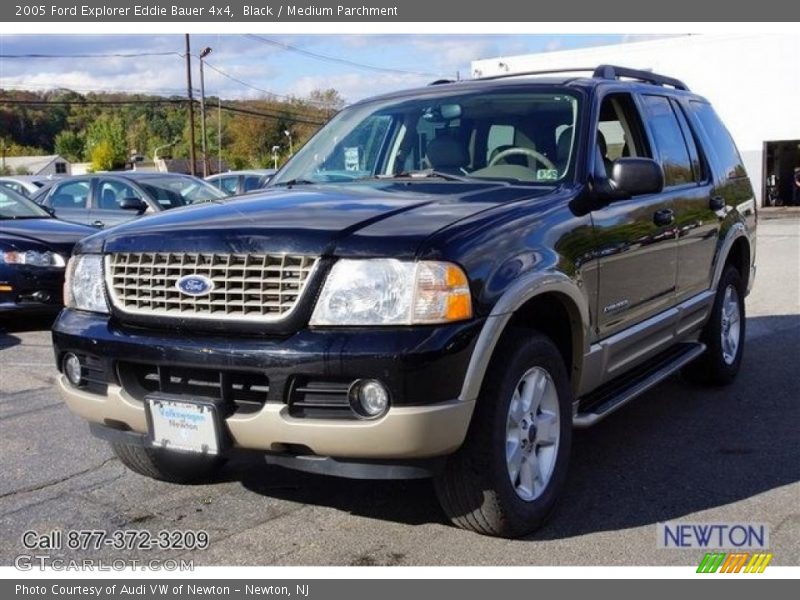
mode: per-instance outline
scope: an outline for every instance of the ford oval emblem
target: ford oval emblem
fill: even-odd
[[[209,294],[214,290],[215,286],[214,282],[209,278],[202,275],[193,274],[180,277],[174,286],[182,293],[189,296],[196,297],[204,296]]]

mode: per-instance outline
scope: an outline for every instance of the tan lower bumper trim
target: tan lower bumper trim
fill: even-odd
[[[444,455],[454,452],[464,441],[475,402],[454,401],[430,406],[401,407],[391,408],[385,417],[372,421],[291,418],[284,404],[267,404],[258,413],[227,418],[226,424],[235,445],[240,448],[279,451],[289,444],[304,445],[317,455],[345,458],[420,458]],[[58,382],[61,394],[71,411],[92,422],[104,423],[110,420],[123,423],[136,432],[145,433],[147,429],[144,405],[130,396],[118,386],[109,385],[107,395],[92,394],[72,387],[62,375]]]

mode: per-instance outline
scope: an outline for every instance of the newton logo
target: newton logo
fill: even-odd
[[[773,553],[707,553],[700,563],[696,571],[698,573],[763,573],[773,557]]]

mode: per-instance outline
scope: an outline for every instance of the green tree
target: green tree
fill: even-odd
[[[95,149],[99,146],[103,146],[97,156],[103,157],[104,163],[110,161],[111,166],[102,170],[109,170],[123,167],[128,159],[128,147],[125,126],[120,116],[104,114],[89,125],[86,134],[86,146],[93,164],[95,163]]]
[[[80,162],[84,156],[85,144],[83,137],[77,133],[69,130],[65,130],[56,135],[54,147],[56,153],[66,158],[72,162]]]

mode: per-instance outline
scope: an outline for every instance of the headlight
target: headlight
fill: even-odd
[[[43,267],[64,267],[66,263],[64,257],[59,254],[49,251],[39,252],[32,249],[27,251],[7,251],[0,253],[0,262],[7,264],[12,264]]]
[[[457,265],[444,262],[425,261],[415,262],[386,259],[352,260],[343,258],[335,264],[328,276],[311,319],[311,325],[405,325],[442,323],[468,319],[473,315],[467,277]]]
[[[64,287],[65,305],[71,308],[101,313],[109,313],[105,296],[104,283],[103,256],[99,255],[78,255],[69,260]]]

